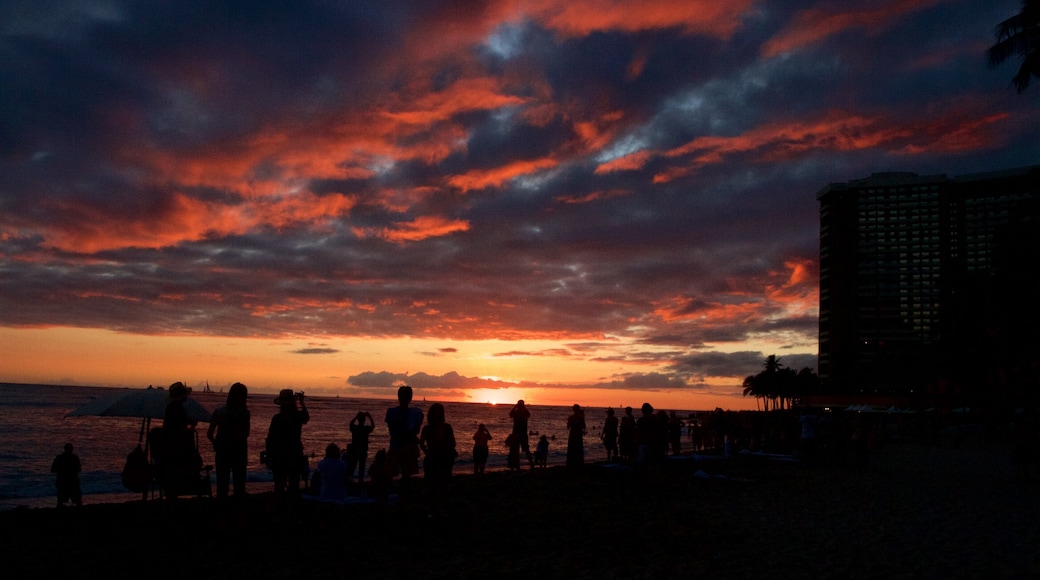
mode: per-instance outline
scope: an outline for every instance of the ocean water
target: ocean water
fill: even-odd
[[[0,510],[21,506],[44,507],[55,504],[54,476],[50,472],[51,462],[70,441],[82,464],[81,483],[85,503],[120,502],[141,498],[125,490],[119,478],[127,455],[138,445],[142,424],[141,419],[113,417],[71,417],[65,416],[77,407],[116,390],[96,387],[33,385],[0,383]],[[303,446],[313,468],[323,456],[326,445],[334,442],[344,449],[350,438],[348,424],[360,410],[370,412],[376,427],[370,438],[369,464],[376,450],[389,446],[385,418],[386,409],[396,405],[396,400],[306,397],[311,419],[303,430]],[[444,402],[447,422],[453,426],[460,451],[454,470],[456,474],[472,472],[472,435],[482,421],[492,434],[487,471],[506,469],[505,439],[513,424],[508,416],[512,405]],[[246,490],[265,491],[271,488],[271,473],[259,460],[270,419],[277,410],[273,394],[250,394],[248,400],[252,421]],[[566,423],[571,407],[528,405],[532,414],[528,429],[550,437],[549,466],[565,464],[567,432]],[[605,460],[605,451],[597,436],[605,416],[605,407],[585,407],[588,434],[585,438],[586,462]],[[225,393],[193,392],[191,396],[210,411],[224,403]],[[205,435],[206,423],[199,426],[200,451],[205,464],[213,464],[213,450]],[[419,391],[413,404],[425,412],[434,401],[424,401]],[[681,418],[689,415],[689,411],[676,410]],[[152,426],[161,426],[161,420],[152,420]],[[538,437],[530,436],[532,449]],[[632,401],[637,410],[642,401]]]

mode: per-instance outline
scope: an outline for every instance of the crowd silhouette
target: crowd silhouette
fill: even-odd
[[[397,390],[398,403],[386,410],[384,423],[390,445],[376,450],[369,465],[370,438],[378,427],[369,411],[360,410],[344,428],[350,439],[344,448],[330,441],[311,475],[301,436],[311,417],[303,393],[284,388],[273,401],[278,407],[267,430],[261,460],[272,473],[274,504],[284,506],[305,498],[326,502],[370,501],[425,505],[431,518],[450,513],[452,472],[458,457],[456,435],[443,403],[432,403],[426,412],[412,404],[413,388],[405,385]],[[871,452],[880,434],[876,416],[809,407],[767,412],[735,412],[718,409],[681,416],[675,411],[659,410],[647,401],[640,406],[638,417],[632,407],[606,409],[602,425],[590,426],[603,446],[603,464],[630,470],[634,482],[654,483],[662,477],[667,458],[728,457],[749,451],[789,456],[807,465],[838,463],[858,470],[869,465]],[[183,406],[192,391],[181,383],[170,385],[163,425],[152,433],[155,479],[165,500],[195,494],[200,477],[208,484],[208,473],[200,476],[201,460],[194,423],[188,420]],[[226,402],[214,411],[206,434],[216,458],[216,501],[239,500],[246,496],[246,471],[251,425],[247,386],[236,382],[229,390]],[[506,469],[519,473],[524,457],[532,470],[549,468],[551,437],[533,430],[532,409],[521,399],[508,411],[509,432],[503,441],[507,452]],[[582,482],[586,456],[585,437],[591,432],[584,407],[574,403],[566,422],[565,468]],[[1025,480],[1040,472],[1040,449],[1035,421],[1020,420],[1014,425],[1016,470]],[[53,464],[59,506],[82,504],[79,480],[81,466],[69,443]],[[493,434],[482,421],[472,435],[473,475],[486,473]],[[529,437],[537,436],[533,453]]]

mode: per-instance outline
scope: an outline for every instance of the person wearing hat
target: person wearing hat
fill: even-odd
[[[274,402],[280,406],[279,412],[272,417],[266,441],[266,449],[268,465],[272,470],[276,494],[298,493],[301,473],[301,461],[303,457],[302,428],[309,420],[309,413],[305,405],[303,392],[294,393],[292,389],[282,389]]]
[[[196,454],[191,428],[184,405],[192,390],[180,382],[175,382],[169,386],[162,428],[163,448],[159,470],[163,489],[167,498],[171,500],[190,488],[190,482],[198,476],[197,469],[193,469],[192,457]]]

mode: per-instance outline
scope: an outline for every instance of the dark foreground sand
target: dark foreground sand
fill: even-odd
[[[1015,480],[1006,447],[976,439],[958,446],[912,443],[890,444],[875,452],[870,466],[859,471],[833,465],[812,467],[750,458],[704,462],[670,460],[663,478],[655,484],[635,480],[630,472],[589,465],[579,481],[564,469],[454,477],[452,510],[448,517],[430,520],[422,501],[385,506],[302,503],[288,516],[273,509],[271,495],[257,493],[237,516],[222,515],[211,500],[181,500],[174,508],[157,502],[85,506],[81,509],[21,509],[0,513],[3,577],[117,578],[532,578],[1040,578],[1040,488]],[[697,477],[697,469],[729,479]]]

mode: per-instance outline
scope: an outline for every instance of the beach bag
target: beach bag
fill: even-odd
[[[121,473],[121,479],[124,486],[129,490],[133,492],[139,493],[147,491],[150,487],[152,482],[152,471],[145,452],[139,444],[136,448],[127,455],[126,462]]]

